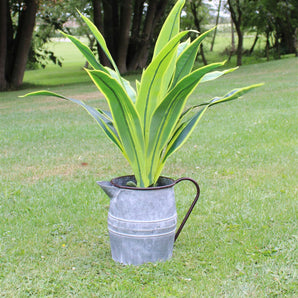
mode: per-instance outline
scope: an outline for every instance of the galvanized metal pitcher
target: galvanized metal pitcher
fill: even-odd
[[[164,261],[172,257],[173,250],[173,246],[198,199],[200,192],[198,184],[193,180],[189,178],[183,178],[176,180],[164,177],[160,177],[156,187],[145,188],[129,187],[127,183],[135,180],[134,176],[122,176],[109,181],[105,181],[97,182],[109,197],[111,199],[108,216],[108,226],[112,257],[115,261],[124,264],[138,265],[149,262]],[[178,183],[185,180],[189,180],[195,184],[197,192],[196,196],[183,221],[176,233],[177,216],[174,192],[174,186]]]

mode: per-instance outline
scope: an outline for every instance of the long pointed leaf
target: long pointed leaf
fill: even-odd
[[[79,50],[84,56],[90,65],[95,69],[105,71],[105,69],[97,60],[92,52],[89,48],[89,47],[84,44],[78,39],[61,31],[60,31],[63,35],[69,39]]]
[[[119,73],[117,66],[112,57],[112,56],[109,51],[104,38],[100,32],[94,24],[86,17],[79,12],[80,15],[91,31],[101,47],[107,57],[111,63],[117,73]]]
[[[137,99],[136,104],[137,109],[143,121],[142,125],[146,135],[150,119],[150,115],[159,103],[166,93],[172,74],[169,70],[169,65],[173,64],[170,62],[175,62],[177,50],[178,45],[180,41],[188,32],[186,31],[177,34],[158,55],[155,59],[154,58],[148,67],[143,73]],[[172,73],[174,70],[172,67]]]
[[[112,56],[109,51],[104,38],[100,32],[97,28],[88,18],[84,16],[80,13],[81,16],[95,37],[105,54],[108,58],[112,65],[115,70],[115,72],[106,66],[104,69],[98,69],[105,72],[107,71],[114,77],[118,80],[118,81],[124,88],[134,103],[136,100],[136,95],[135,90],[131,87],[130,83],[121,76],[116,64]],[[97,69],[99,68],[94,68]]]
[[[181,42],[178,47],[177,54],[177,56],[178,58],[189,45],[191,40],[190,39],[189,37],[185,42]]]
[[[230,73],[238,69],[238,67],[234,67],[236,68],[233,68],[221,71],[217,71],[211,72],[205,75],[202,79],[200,83],[208,82],[209,81],[214,80],[222,76],[223,75]]]
[[[66,97],[57,93],[45,90],[41,90],[41,91],[32,92],[20,97],[35,96],[51,96],[56,97],[73,102],[79,105],[85,109],[93,118],[99,125],[103,130],[104,132],[111,141],[116,144],[123,154],[125,154],[123,147],[116,132],[114,126],[113,128],[113,123],[101,112],[79,100]]]
[[[172,84],[171,88],[173,88],[177,83],[177,82],[190,73],[193,67],[199,48],[200,45],[202,41],[214,28],[213,28],[208,31],[202,34],[196,38],[193,42],[189,44],[179,56],[176,65],[176,70],[174,78]]]
[[[201,68],[184,77],[166,97],[154,112],[150,125],[150,130],[147,152],[147,158],[151,161],[147,164],[150,168],[149,172],[150,177],[154,176],[157,165],[158,166],[160,155],[166,145],[170,140],[172,133],[175,128],[178,121],[183,110],[188,97],[196,87],[203,76],[211,70],[223,65],[223,63],[216,63]]]
[[[205,112],[208,108],[208,106],[206,106],[194,115],[191,119],[186,122],[183,123],[176,131],[171,141],[168,146],[163,159],[164,161],[172,154],[180,148],[186,141],[193,131],[196,125],[199,121]]]
[[[180,28],[180,16],[183,5],[184,7],[185,0],[179,0],[172,9],[166,20],[163,25],[155,45],[154,51],[153,58],[154,59],[168,42],[179,32]]]
[[[130,98],[135,104],[136,100],[136,93],[134,89],[131,85],[129,81],[123,78],[121,79],[121,83],[119,80],[119,77],[117,73],[111,69],[107,67],[106,68],[107,70],[112,77],[118,80],[123,86],[125,90]]]
[[[186,141],[191,134],[197,123],[198,123],[202,116],[208,108],[207,106],[195,114],[191,119],[186,122],[182,123],[175,132],[164,153],[164,155],[161,159],[156,171],[155,176],[156,177],[158,178],[161,172],[168,157],[171,155],[181,147]]]
[[[181,147],[186,141],[189,137],[207,109],[213,105],[225,102],[236,99],[253,89],[261,86],[264,84],[257,84],[251,85],[246,87],[233,90],[222,97],[213,99],[203,108],[199,111],[190,119],[181,124],[176,130],[171,141],[169,143],[165,152],[163,159],[163,164],[167,158]]]
[[[148,186],[148,179],[144,173],[145,169],[144,146],[144,142],[141,127],[139,116],[132,101],[118,81],[101,71],[87,71],[95,84],[98,88],[105,96],[108,102],[114,121],[115,126],[124,149],[127,155],[129,162],[133,169],[139,186],[143,187]]]
[[[112,65],[115,71],[115,75],[112,70],[107,67],[106,66],[104,72],[108,71],[113,77],[117,78],[118,82],[122,85],[134,103],[136,100],[136,95],[135,90],[131,87],[130,83],[121,76],[116,64],[112,56],[109,51],[104,38],[100,32],[97,28],[88,18],[84,16],[80,13],[81,16],[91,31],[101,47],[105,54],[108,58]]]
[[[217,104],[229,101],[236,99],[250,91],[258,87],[260,87],[264,85],[264,83],[259,83],[261,84],[256,84],[245,87],[235,89],[229,92],[221,98],[218,98],[211,100],[209,107],[210,105],[210,107]]]
[[[200,81],[200,83],[208,82],[209,81],[214,80],[226,74],[238,69],[238,67],[233,68],[222,71],[216,71],[210,72],[204,75]],[[210,101],[202,103],[194,106],[192,106],[182,113],[181,118],[180,116],[181,120],[185,115],[190,113],[193,110],[199,107],[204,106],[210,104]],[[220,98],[218,97],[212,99],[214,102],[217,98],[218,99]],[[224,61],[223,63],[225,63]],[[179,123],[178,124],[179,126]]]

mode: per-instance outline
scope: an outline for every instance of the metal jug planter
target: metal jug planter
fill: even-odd
[[[195,205],[200,195],[200,188],[196,181],[190,178],[182,178],[175,180],[165,177],[160,177],[156,187],[143,188],[131,187],[127,186],[128,181],[135,181],[134,176],[122,176],[109,181],[105,181],[97,182],[108,196],[111,198],[108,216],[108,228],[109,232],[112,257],[114,261],[127,265],[138,265],[150,262],[165,261],[172,257],[174,242],[178,237]],[[177,217],[174,190],[174,186],[180,182],[185,181],[191,181],[196,187],[196,196],[176,233]]]

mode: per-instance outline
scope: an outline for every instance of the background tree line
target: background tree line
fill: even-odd
[[[113,57],[122,73],[145,67],[161,25],[165,17],[176,1],[174,0],[52,0],[0,0],[0,90],[6,90],[10,88],[18,88],[22,83],[25,70],[28,65],[40,64],[44,68],[49,61],[58,64],[62,64],[52,51],[47,50],[44,46],[56,34],[58,29],[76,35],[84,36],[88,39],[90,48],[97,52],[99,59],[103,64],[108,65],[108,61],[81,21],[76,9],[92,19],[95,24],[103,34]],[[238,36],[236,50],[238,66],[242,64],[244,31],[255,31],[255,41],[248,53],[251,54],[258,39],[263,35],[266,40],[264,55],[269,58],[269,52],[273,51],[276,58],[283,54],[292,53],[297,53],[298,0],[188,0],[183,13],[182,26],[186,28],[194,28],[203,33],[205,24],[217,24],[222,11],[228,11]],[[203,63],[207,63],[202,45],[200,49],[200,53]],[[212,51],[216,30],[214,30],[211,47]],[[231,47],[231,54],[235,53]]]

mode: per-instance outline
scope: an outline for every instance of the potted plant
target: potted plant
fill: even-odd
[[[93,23],[86,16],[81,16],[93,34],[108,58],[113,68],[105,67],[98,62],[90,49],[75,37],[65,34],[84,55],[92,69],[86,71],[99,90],[105,97],[109,107],[109,111],[89,106],[82,101],[48,91],[41,91],[29,93],[24,96],[41,95],[54,96],[71,101],[81,106],[92,116],[108,138],[116,145],[131,166],[134,175],[116,178],[109,182],[98,182],[111,199],[108,222],[113,259],[124,264],[141,264],[147,262],[153,262],[170,258],[172,254],[177,219],[173,186],[184,179],[174,180],[162,177],[161,173],[167,159],[185,143],[208,108],[221,103],[233,100],[261,85],[253,85],[233,90],[221,97],[216,97],[208,101],[186,108],[187,99],[198,84],[215,79],[236,69],[234,68],[222,71],[215,71],[216,68],[223,66],[224,62],[212,64],[192,70],[199,46],[209,31],[192,40],[181,41],[189,34],[189,30],[180,32],[180,14],[185,1],[178,0],[168,16],[157,39],[152,59],[147,68],[143,70],[141,80],[136,82],[136,90],[121,76],[101,34]],[[196,184],[197,192],[195,200],[188,213],[186,219],[191,211],[199,195],[199,188],[194,180],[186,178]]]

